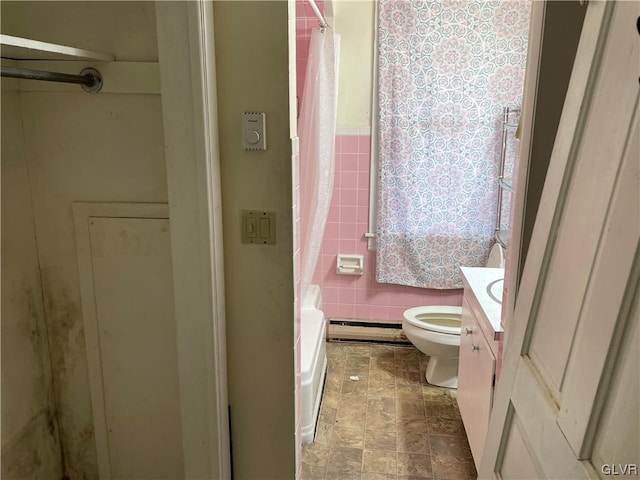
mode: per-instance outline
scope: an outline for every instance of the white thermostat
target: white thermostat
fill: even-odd
[[[261,112],[244,112],[243,117],[243,129],[242,133],[243,137],[243,146],[245,150],[266,150],[266,128],[265,113]]]

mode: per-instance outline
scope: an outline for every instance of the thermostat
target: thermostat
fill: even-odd
[[[266,114],[262,112],[244,112],[243,117],[243,129],[242,133],[243,137],[243,146],[245,150],[266,150],[266,124],[265,120]]]

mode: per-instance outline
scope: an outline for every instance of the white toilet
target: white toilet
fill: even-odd
[[[416,348],[430,357],[425,375],[427,382],[433,385],[450,388],[457,388],[458,362],[461,328],[461,320],[462,308],[449,306],[425,306],[412,308],[404,311],[402,325],[403,330],[407,337]],[[492,247],[486,267],[494,268],[504,268],[504,250],[498,243]]]

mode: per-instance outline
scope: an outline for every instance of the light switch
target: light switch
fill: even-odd
[[[276,243],[276,223],[275,212],[267,212],[260,210],[242,210],[241,235],[241,242],[247,244],[253,244],[272,245]]]
[[[270,219],[268,218],[262,217],[264,218],[259,218],[259,224],[260,238],[262,239],[266,239],[270,238],[271,233],[270,232]]]
[[[261,112],[244,112],[242,125],[243,133],[243,146],[245,150],[266,150],[266,114]]]
[[[252,217],[249,217],[245,219],[246,223],[246,234],[247,238],[257,238],[257,219]]]

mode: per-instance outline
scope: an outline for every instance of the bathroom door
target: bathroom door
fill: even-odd
[[[639,289],[640,265],[638,245],[640,236],[638,96],[640,69],[640,40],[635,22],[640,14],[639,2],[610,2],[590,1],[568,92],[518,296],[481,466],[479,478],[530,479],[583,479],[600,477],[637,478],[640,459],[639,420]]]

